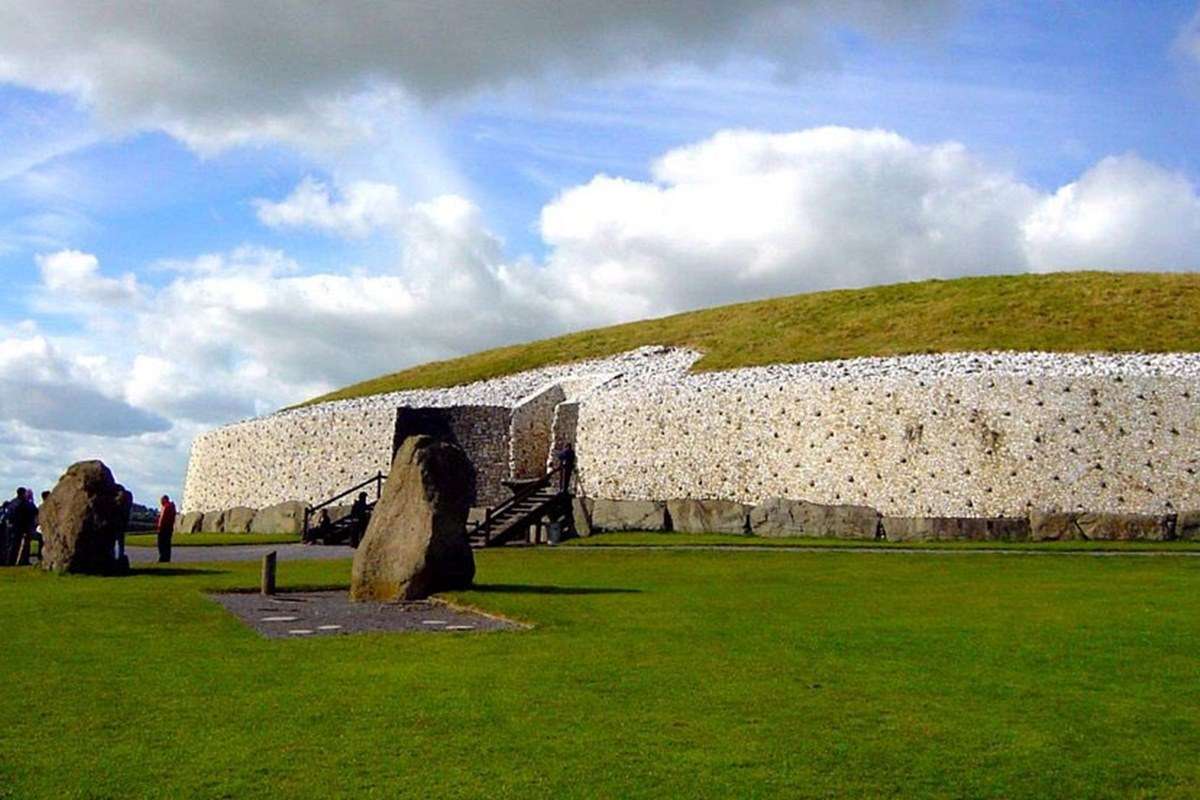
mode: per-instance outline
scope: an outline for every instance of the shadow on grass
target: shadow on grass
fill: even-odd
[[[132,576],[170,577],[204,575],[217,575],[228,574],[228,570],[220,570],[208,568],[152,567],[135,567],[130,569],[127,575]]]
[[[641,590],[636,589],[605,587],[582,587],[518,584],[476,584],[469,590],[484,593],[560,595],[641,594]]]

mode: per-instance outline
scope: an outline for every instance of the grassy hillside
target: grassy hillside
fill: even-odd
[[[705,354],[696,369],[705,370],[866,356],[983,350],[1036,350],[1066,352],[1123,351],[1163,352],[1200,350],[1200,274],[1120,273],[1079,272],[928,281],[862,289],[821,292],[732,305],[566,335],[531,343],[504,347],[446,361],[433,362],[356,384],[308,402],[315,403],[399,390],[456,385],[552,364],[610,355],[647,344],[692,346]]]

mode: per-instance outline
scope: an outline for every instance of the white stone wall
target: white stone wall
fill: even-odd
[[[566,395],[560,384],[553,384],[523,400],[513,409],[510,432],[510,474],[515,478],[534,478],[544,475],[546,461],[552,445],[552,428],[556,407],[565,400]]]
[[[520,470],[538,473],[549,449],[555,405],[616,376],[682,375],[699,355],[693,352],[646,346],[614,357],[553,366],[452,388],[398,392],[290,410],[210,431],[195,438],[188,467],[182,511],[208,511],[244,506],[259,508],[290,500],[321,501],[376,473],[389,470],[398,409],[404,407],[441,409],[476,468],[480,504],[495,504],[509,495],[500,482],[511,476],[515,458]],[[514,408],[522,411],[517,430],[521,441],[514,451],[510,439]],[[526,408],[521,401],[533,395],[536,399]]]
[[[1039,354],[968,354],[855,360],[687,375],[695,352],[646,348],[617,358],[551,368],[458,388],[394,394],[283,413],[209,432],[194,442],[184,501],[186,511],[265,506],[291,499],[320,500],[389,466],[397,407],[406,405],[444,409],[480,472],[481,504],[492,504],[506,495],[499,482],[509,475],[541,470],[548,454],[572,436],[576,443],[580,490],[587,496],[614,500],[723,499],[755,504],[774,496],[819,503],[867,505],[891,516],[938,517],[1024,516],[1030,511],[1081,511],[1161,514],[1200,508],[1200,355],[1082,356]]]
[[[206,511],[242,506],[260,508],[291,500],[317,501],[325,499],[380,471],[389,471],[397,409],[382,405],[323,409],[318,414],[310,410],[270,416],[207,432],[194,440],[187,473],[182,509],[188,511]]]
[[[1200,508],[1200,380],[1196,357],[983,357],[957,356],[901,360],[880,360],[714,373],[649,387],[625,383],[593,393],[580,405],[577,446],[581,487],[588,496],[615,499],[721,498],[754,504],[771,497],[871,506],[890,516],[1021,516],[1034,509],[1158,513]]]

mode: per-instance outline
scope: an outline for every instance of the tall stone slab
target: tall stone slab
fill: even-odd
[[[39,511],[39,520],[44,538],[42,568],[61,573],[118,574],[126,565],[117,563],[114,552],[116,538],[127,528],[133,496],[115,481],[110,470],[100,460],[78,462],[67,469]]]
[[[476,569],[466,533],[466,521],[473,500],[474,471],[463,449],[454,444],[426,434],[405,439],[397,452],[381,498],[374,510],[366,533],[354,556],[350,597],[358,601],[415,600],[443,591],[470,588]]]

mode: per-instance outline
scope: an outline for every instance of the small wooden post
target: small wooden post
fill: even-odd
[[[261,593],[264,595],[274,595],[276,586],[276,571],[277,555],[275,550],[263,555],[261,575]]]

